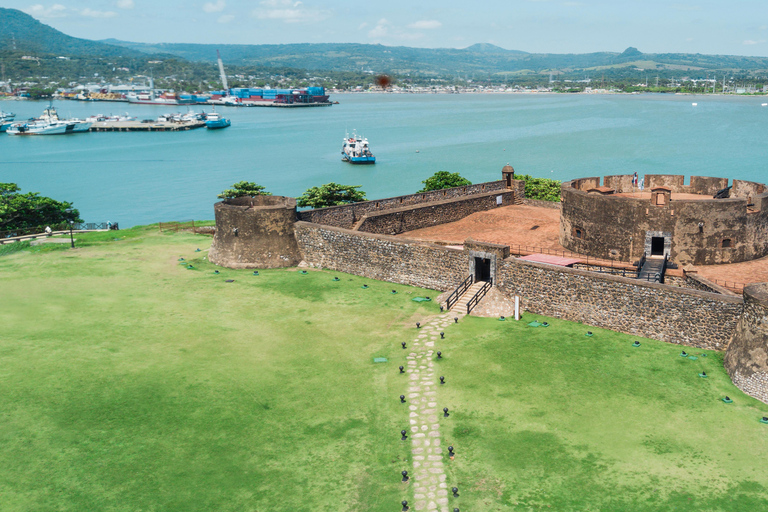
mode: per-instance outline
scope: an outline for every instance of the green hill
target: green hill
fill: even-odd
[[[110,39],[105,42],[143,52],[171,54],[191,61],[215,62],[217,48],[227,65],[248,66],[287,67],[313,70],[352,71],[370,70],[375,72],[418,75],[499,74],[526,71],[537,73],[562,72],[600,68],[635,68],[637,62],[650,62],[652,69],[757,70],[768,69],[768,58],[693,54],[647,54],[631,47],[621,53],[611,52],[600,52],[584,54],[537,54],[505,49],[491,44],[476,44],[463,49],[394,47],[370,44],[338,43],[267,45],[222,45],[166,43],[152,44],[129,42]]]
[[[146,52],[142,52],[128,48],[69,36],[44,24],[27,14],[15,9],[0,8],[0,52],[31,54],[37,56],[49,55],[74,56],[122,57],[137,58],[147,58]]]

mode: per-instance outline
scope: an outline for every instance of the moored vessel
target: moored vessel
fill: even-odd
[[[231,125],[231,120],[224,118],[218,113],[214,111],[206,115],[206,119],[205,124],[208,129],[220,129],[228,127]]]
[[[40,118],[32,119],[21,122],[13,123],[7,128],[6,133],[10,135],[55,135],[73,133],[87,132],[93,123],[78,119],[60,119],[54,106],[49,106],[44,111]]]
[[[360,136],[353,132],[351,138],[349,135],[345,136],[341,154],[342,152],[342,160],[354,164],[374,164],[376,160],[374,155],[370,151],[368,140]]]
[[[0,133],[5,132],[8,128],[12,124],[15,117],[14,113],[0,111]]]

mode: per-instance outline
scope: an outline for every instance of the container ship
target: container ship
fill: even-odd
[[[241,106],[268,106],[273,107],[328,106],[332,105],[323,87],[308,87],[304,89],[269,89],[237,88],[221,91],[212,91],[208,103],[215,104],[227,104]]]

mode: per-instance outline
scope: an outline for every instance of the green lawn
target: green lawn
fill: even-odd
[[[326,271],[262,270],[259,275],[214,267],[203,260],[211,238],[186,234],[162,234],[148,227],[80,236],[74,251],[65,246],[21,247],[22,251],[0,250],[0,511],[398,511],[401,499],[414,500],[411,488],[400,482],[400,470],[411,469],[407,444],[398,439],[408,415],[397,399],[405,387],[396,367],[406,361],[399,342],[413,339],[415,322],[439,313],[436,303],[413,303],[411,298],[438,293]],[[444,443],[456,446],[457,459],[445,462],[450,484],[459,486],[462,496],[449,504],[464,511],[517,510],[761,510],[768,507],[768,474],[761,467],[768,454],[768,426],[758,423],[768,407],[737,391],[722,368],[722,353],[688,349],[698,360],[679,357],[681,347],[645,339],[634,349],[629,336],[548,318],[551,327],[530,328],[525,323],[542,318],[526,314],[524,322],[469,318],[447,328],[440,370],[449,382],[439,390],[440,402],[451,408],[451,417],[440,421]],[[387,357],[390,362],[373,364],[373,357]],[[727,393],[735,403],[720,401]],[[179,257],[195,266],[188,270]]]

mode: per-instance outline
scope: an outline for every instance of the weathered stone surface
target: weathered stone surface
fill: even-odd
[[[743,308],[743,298],[638,281],[627,278],[508,258],[500,263],[498,288],[505,294],[522,297],[522,308],[532,312],[669,342],[710,349],[724,349],[733,332]]]
[[[503,180],[428,192],[388,198],[300,212],[299,216],[300,220],[315,223],[338,227],[351,228],[367,214],[369,215],[389,210],[410,206],[424,205],[433,202],[456,198],[462,198],[477,194],[508,190],[506,184]],[[522,197],[522,193],[518,191],[518,195]]]
[[[215,233],[208,257],[211,263],[231,268],[272,268],[296,266],[301,260],[297,243],[294,234],[294,227],[297,216],[295,199],[281,196],[257,196],[236,198],[216,203],[214,209],[216,224]]]
[[[724,361],[724,365],[735,385],[749,395],[768,404],[768,282],[755,285],[747,286],[744,291],[745,307],[729,345]]]
[[[712,199],[712,195],[728,180],[720,178],[691,177],[691,186],[684,185],[684,177],[679,175],[647,175],[646,190],[660,185],[671,189],[672,201],[666,200],[659,206],[646,198],[622,197],[587,192],[599,185],[600,178],[584,178],[564,183],[561,188],[562,208],[560,227],[560,244],[575,252],[601,258],[631,261],[640,259],[646,248],[647,232],[669,233],[671,239],[669,250],[671,260],[678,263],[709,264],[732,263],[759,258],[768,255],[768,196],[764,184],[734,180],[729,199]],[[605,176],[604,184],[621,192],[631,192],[631,176]],[[705,195],[704,199],[674,199],[674,193]],[[729,246],[724,246],[723,240],[730,240]],[[748,212],[748,204],[754,205]]]
[[[297,222],[295,226],[296,239],[301,253],[306,261],[312,265],[386,281],[443,290],[452,289],[468,275],[468,262],[463,251],[427,243],[417,242],[384,235],[375,235],[315,224]]]
[[[474,213],[514,204],[515,193],[510,190],[497,190],[466,196],[442,200],[420,205],[402,207],[375,213],[366,213],[356,227],[358,231],[392,235],[460,220]],[[500,203],[497,198],[502,198]]]

